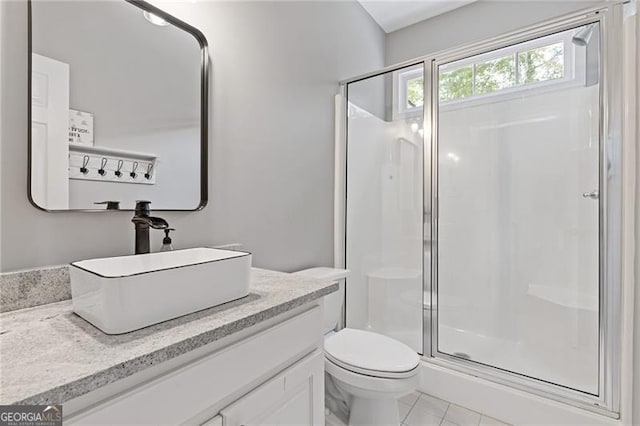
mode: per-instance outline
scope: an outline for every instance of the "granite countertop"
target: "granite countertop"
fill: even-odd
[[[331,282],[254,268],[252,272],[250,294],[245,298],[122,335],[107,335],[73,313],[71,300],[22,309],[0,314],[0,405],[63,403],[159,363],[174,358],[314,300],[337,290],[339,285]]]

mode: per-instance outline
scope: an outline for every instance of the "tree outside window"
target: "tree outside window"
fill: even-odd
[[[547,81],[564,77],[564,43],[557,43],[552,45],[530,50],[525,52],[518,53],[519,79],[519,84],[526,84],[534,82]]]
[[[490,93],[505,88],[515,86],[515,57],[513,55],[477,64],[475,64],[475,94],[481,94]]]
[[[473,70],[471,66],[468,66],[449,71],[440,73],[439,86],[439,95],[441,101],[446,101],[460,99],[473,95]]]
[[[418,107],[422,107],[424,104],[424,81],[423,77],[421,77],[412,79],[407,82],[407,103],[406,108],[409,109]]]

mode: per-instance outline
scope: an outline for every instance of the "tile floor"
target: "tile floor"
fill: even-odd
[[[418,392],[402,397],[399,402],[400,418],[403,426],[508,426],[503,422],[437,398]],[[342,422],[332,414],[328,414],[326,424],[328,426],[343,426]]]

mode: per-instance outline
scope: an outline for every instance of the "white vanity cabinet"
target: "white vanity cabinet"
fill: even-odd
[[[206,351],[197,358],[183,362],[174,368],[151,377],[142,372],[122,380],[130,382],[126,388],[117,391],[97,390],[68,405],[72,415],[65,415],[65,424],[73,425],[114,424],[173,424],[238,426],[263,425],[324,425],[324,358],[322,350],[322,307],[320,301],[296,311],[280,315],[264,323],[256,324],[233,343]],[[179,364],[180,359],[175,359],[163,364]]]
[[[323,353],[319,351],[313,353],[221,411],[221,416],[224,421],[224,426],[284,425],[308,426],[324,424],[324,400],[323,396],[324,388],[323,384],[324,358]]]

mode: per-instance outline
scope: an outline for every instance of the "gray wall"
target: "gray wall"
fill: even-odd
[[[161,7],[202,30],[209,40],[212,62],[210,165],[210,204],[202,212],[161,214],[176,228],[174,246],[179,247],[239,242],[254,253],[254,266],[288,271],[319,264],[330,265],[333,260],[333,99],[339,80],[383,66],[384,34],[360,6],[353,2],[205,2],[177,4],[162,2]],[[11,271],[32,267],[65,263],[77,259],[133,253],[133,227],[130,221],[131,213],[119,212],[105,214],[63,213],[55,214],[38,211],[27,201],[27,35],[25,2],[0,2],[0,74],[1,78],[0,165],[0,232],[0,271]],[[159,247],[162,237],[155,232],[151,247]]]
[[[385,57],[385,64],[390,65],[417,57],[473,42],[501,35],[547,19],[554,18],[601,2],[581,0],[565,1],[479,1],[452,11],[415,24],[388,34],[386,38]]]

